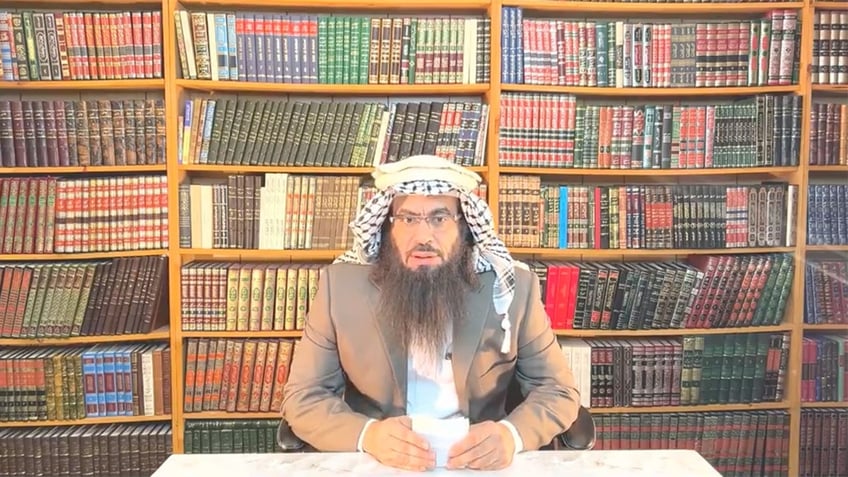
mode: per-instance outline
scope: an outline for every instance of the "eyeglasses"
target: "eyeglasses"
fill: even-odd
[[[423,221],[426,222],[431,229],[437,230],[443,227],[450,221],[458,221],[461,216],[458,214],[453,214],[438,213],[426,216],[416,215],[405,215],[405,214],[389,217],[389,221],[393,224],[411,228],[418,225]]]

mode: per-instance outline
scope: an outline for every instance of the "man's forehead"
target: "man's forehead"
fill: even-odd
[[[454,195],[434,195],[413,194],[409,195],[397,195],[392,202],[392,210],[396,211],[402,209],[409,210],[415,212],[421,211],[428,212],[440,209],[446,209],[450,211],[455,212],[459,210],[459,199]]]

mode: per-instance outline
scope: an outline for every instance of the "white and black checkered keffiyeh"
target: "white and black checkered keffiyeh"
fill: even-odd
[[[473,253],[476,271],[480,273],[493,270],[496,275],[493,298],[495,310],[502,317],[501,326],[505,334],[501,349],[501,353],[508,353],[510,348],[510,324],[508,310],[514,296],[515,284],[515,263],[505,245],[497,236],[494,229],[492,214],[486,202],[473,193],[469,193],[446,181],[432,180],[402,182],[376,194],[362,209],[351,225],[354,236],[354,247],[337,258],[333,263],[351,263],[370,264],[376,260],[381,243],[381,228],[389,213],[391,203],[396,195],[446,195],[452,193],[458,193],[464,217],[472,233],[475,243]]]

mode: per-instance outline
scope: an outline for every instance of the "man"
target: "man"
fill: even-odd
[[[320,451],[365,451],[384,464],[413,471],[434,468],[434,454],[428,441],[412,430],[410,415],[435,418],[468,417],[470,424],[467,435],[450,448],[446,467],[491,470],[507,467],[517,452],[539,448],[570,427],[576,418],[580,400],[572,374],[549,325],[541,300],[538,278],[529,269],[514,262],[494,231],[489,206],[472,192],[481,183],[478,175],[435,156],[424,155],[377,167],[373,175],[378,192],[352,223],[355,247],[323,270],[285,390],[282,413],[296,435]],[[507,415],[504,409],[508,386],[514,378],[520,386],[525,400]]]

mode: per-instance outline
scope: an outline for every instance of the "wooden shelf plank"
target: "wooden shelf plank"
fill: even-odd
[[[28,175],[45,174],[64,174],[109,173],[150,172],[166,172],[166,165],[162,165],[143,165],[121,166],[79,166],[57,167],[9,167],[0,168],[0,175],[24,174]]]
[[[225,419],[280,419],[280,413],[275,411],[267,412],[234,412],[212,411],[206,411],[202,412],[196,412],[183,414],[184,419],[189,420],[212,419],[212,420]]]
[[[765,410],[788,409],[790,404],[783,402],[772,402],[750,403],[698,405],[674,406],[627,407],[614,407],[610,408],[594,407],[590,409],[592,415],[603,414],[644,413],[664,413],[687,412],[714,412]]]
[[[819,84],[815,84],[811,86],[811,87],[814,92],[837,93],[841,93],[848,92],[848,85],[839,85]],[[848,3],[847,1],[845,8],[848,11]]]
[[[286,173],[309,174],[324,174],[347,175],[369,174],[375,169],[371,167],[309,167],[303,166],[299,167],[283,166],[221,165],[199,164],[179,165],[179,171],[198,172],[212,172],[226,174],[257,173]],[[470,170],[480,173],[485,173],[488,168],[484,166],[482,167],[469,167]]]
[[[803,7],[803,2],[759,2],[715,3],[708,2],[694,3],[668,3],[638,2],[634,3],[620,2],[597,2],[546,0],[503,0],[503,6],[520,6],[527,10],[566,12],[629,13],[670,14],[701,13],[752,13],[769,11],[775,9],[799,9]]]
[[[841,10],[848,10],[848,2],[840,1],[842,2],[830,1],[818,1],[813,3],[813,7],[816,9]]]
[[[848,324],[833,323],[819,324],[812,324],[804,323],[803,327],[805,331],[843,331],[848,332]]]
[[[316,249],[294,250],[234,249],[198,249],[180,249],[180,256],[194,256],[200,258],[213,258],[245,260],[332,260],[346,251],[329,249],[325,250]]]
[[[489,84],[416,84],[412,85],[332,84],[305,84],[226,81],[192,80],[177,79],[176,86],[188,89],[206,91],[240,92],[290,93],[303,94],[314,94],[338,96],[353,95],[389,95],[393,96],[412,95],[481,95],[489,91]]]
[[[145,256],[166,255],[169,251],[165,249],[154,249],[152,250],[140,250],[122,251],[100,252],[70,253],[38,254],[0,254],[0,261],[39,261],[62,260],[82,260]]]
[[[802,408],[848,408],[848,402],[802,402],[801,405]]]
[[[535,255],[559,258],[577,259],[587,255],[592,258],[627,257],[661,257],[677,255],[700,255],[719,254],[723,255],[736,254],[787,253],[795,251],[793,247],[772,247],[770,248],[736,248],[714,249],[565,249],[543,248],[510,248],[510,252],[515,255]]]
[[[118,7],[125,7],[140,6],[161,8],[162,4],[162,0],[45,0],[38,2],[40,8],[43,6],[69,6],[75,8],[82,6],[101,6],[107,8],[114,9]],[[33,7],[33,0],[4,0],[4,6],[10,6]]]
[[[364,10],[400,10],[409,11],[436,10],[441,11],[448,10],[452,11],[459,10],[486,10],[491,2],[487,0],[408,0],[401,2],[393,0],[364,0],[360,1],[342,0],[181,0],[180,3],[186,7],[201,6],[255,7],[281,9],[300,8],[307,8],[311,10],[320,9],[331,9],[335,11]]]
[[[181,331],[180,334],[182,338],[299,338],[303,334],[302,330],[286,331],[288,330],[265,330],[263,331]]]
[[[569,94],[604,97],[669,97],[676,98],[686,96],[737,96],[799,92],[801,88],[797,85],[750,87],[706,87],[684,88],[646,88],[633,87],[625,88],[603,87],[557,86],[549,85],[503,84],[500,89],[504,92],[540,92]],[[664,8],[668,4],[662,4]]]
[[[143,334],[105,335],[83,336],[79,336],[60,338],[0,338],[0,346],[59,346],[81,344],[87,344],[129,342],[165,340],[170,337],[169,328],[165,326],[150,333]]]
[[[810,165],[808,167],[810,172],[837,172],[848,173],[848,165]]]
[[[555,334],[562,337],[593,338],[596,337],[643,337],[666,336],[701,335],[730,334],[753,333],[763,333],[786,332],[791,330],[791,325],[780,325],[776,326],[743,327],[733,328],[695,328],[673,329],[631,330],[601,330],[567,329],[569,330],[558,329],[554,330]]]
[[[758,167],[736,168],[712,168],[690,169],[620,169],[562,168],[548,167],[544,168],[528,167],[503,166],[498,169],[500,174],[519,174],[565,176],[647,176],[651,177],[662,176],[695,176],[757,174],[769,174],[774,175],[796,173],[799,167]]]
[[[57,81],[0,81],[0,91],[7,91],[16,92],[24,90],[56,90],[75,91],[79,90],[88,91],[99,91],[110,90],[114,91],[129,90],[141,90],[164,89],[165,82],[164,79],[129,79],[125,80],[79,80]]]
[[[848,245],[806,245],[805,249],[809,252],[848,252]]]
[[[16,421],[8,422],[0,421],[0,428],[9,427],[39,427],[62,426],[99,424],[127,423],[148,422],[162,422],[171,420],[171,415],[159,415],[157,416],[122,416],[100,417],[94,417],[75,420],[64,420]]]

